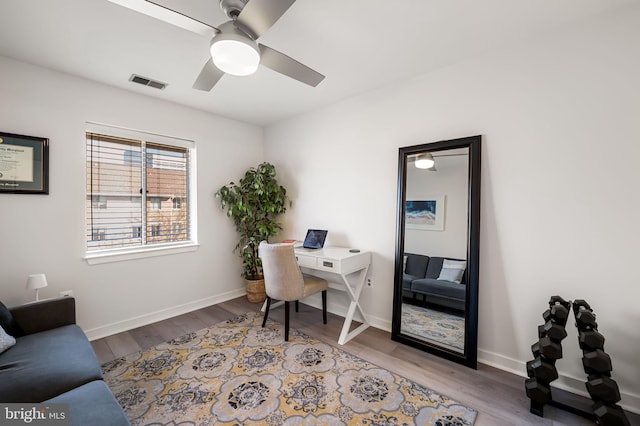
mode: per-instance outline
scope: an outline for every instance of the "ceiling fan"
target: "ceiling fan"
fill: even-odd
[[[241,76],[253,74],[260,64],[315,88],[323,80],[325,76],[282,53],[262,44],[256,42],[289,8],[296,0],[220,0],[220,7],[231,20],[221,24],[217,28],[154,2],[146,0],[108,0],[114,3],[198,34],[211,37],[210,46],[210,56],[193,85],[194,89],[210,91],[225,73]]]

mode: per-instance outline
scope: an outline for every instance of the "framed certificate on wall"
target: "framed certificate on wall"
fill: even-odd
[[[49,194],[49,140],[45,138],[34,137],[0,132],[0,193],[33,194]]]

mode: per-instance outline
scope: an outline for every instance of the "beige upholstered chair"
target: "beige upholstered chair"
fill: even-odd
[[[267,299],[267,303],[262,326],[266,324],[272,299],[284,301],[285,307],[285,341],[288,341],[289,327],[289,301],[296,301],[296,313],[298,309],[298,301],[318,292],[322,292],[323,318],[323,323],[327,324],[327,294],[328,284],[326,280],[302,274],[296,261],[293,244],[269,244],[263,241],[259,247],[259,255],[262,261]]]

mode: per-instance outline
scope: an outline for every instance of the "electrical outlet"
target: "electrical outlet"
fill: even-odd
[[[367,286],[372,287],[372,283],[373,281],[372,277],[367,277]]]
[[[62,291],[58,294],[60,294],[60,297],[74,297],[73,290],[64,290],[66,291]]]

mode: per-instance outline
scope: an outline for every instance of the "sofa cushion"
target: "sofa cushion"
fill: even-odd
[[[431,257],[429,263],[425,276],[425,278],[437,279],[440,275],[443,265],[445,259],[457,261],[465,261],[464,259],[460,259],[439,257]],[[466,281],[466,274],[463,274],[461,282],[463,285]]]
[[[15,345],[16,341],[15,338],[6,333],[4,329],[0,326],[0,354],[14,345]]]
[[[408,253],[406,252],[407,260],[405,268],[404,273],[421,278],[425,277],[430,258],[428,256]]]
[[[423,294],[439,296],[459,300],[465,300],[466,294],[466,286],[453,282],[427,278],[426,278],[413,281],[411,288],[412,291]]]
[[[441,271],[444,259],[443,257],[431,257],[428,267],[426,271],[425,278],[437,279]]]
[[[9,350],[0,355],[0,402],[40,402],[54,397],[91,381],[102,379],[102,374],[93,349],[82,330],[76,325],[65,326],[17,338],[17,344]]]
[[[125,426],[130,424],[121,407],[118,403],[113,394],[103,380],[96,380],[69,391],[47,401],[49,403],[56,403],[69,404],[69,426]]]
[[[438,277],[438,280],[452,281],[456,283],[460,284],[464,273],[466,268],[466,261],[457,261],[448,259],[444,259],[442,268],[440,273]]]
[[[15,321],[9,309],[0,301],[0,326],[10,335],[14,337],[18,337],[24,335],[24,334],[18,325]]]
[[[412,289],[411,288],[411,284],[415,279],[424,278],[412,275],[407,274],[403,274],[403,289],[408,290]]]

